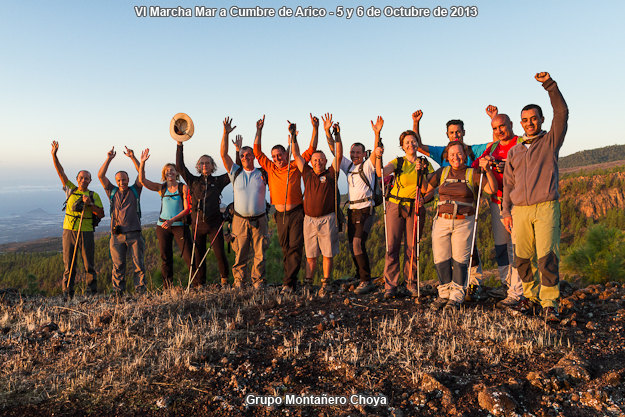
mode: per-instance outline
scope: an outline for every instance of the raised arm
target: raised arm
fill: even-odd
[[[311,141],[309,147],[309,149],[316,149],[318,144],[318,134],[319,120],[316,116],[312,116],[310,112],[310,116],[312,127],[313,125]]]
[[[569,114],[568,107],[555,81],[553,80],[548,72],[540,72],[535,75],[536,80],[542,83],[543,88],[548,91],[553,111],[553,117],[550,131],[552,132],[554,141],[553,146],[554,150],[559,150],[563,143],[568,127],[568,116]]]
[[[418,151],[425,155],[429,157],[430,155],[429,150],[429,146],[422,144],[420,133],[420,121],[423,115],[422,110],[417,110],[412,114],[413,124],[413,130],[416,134],[416,136],[418,147]]]
[[[60,162],[57,156],[58,149],[60,144],[56,141],[52,141],[52,148],[51,152],[54,166],[61,181],[64,188],[68,180],[68,179]]]
[[[125,147],[124,155],[128,156],[131,160],[137,171],[138,173],[139,171],[140,163],[135,156],[134,151],[126,146]]]
[[[291,147],[294,159],[297,165],[300,172],[303,172],[306,162],[302,156],[300,152],[299,146],[297,142],[297,135],[298,133],[296,129],[296,124],[287,121],[289,124],[289,144]]]
[[[381,116],[377,116],[376,123],[371,121],[371,125],[374,132],[374,149],[377,150],[377,148],[381,147],[381,132],[384,122],[383,118]],[[378,158],[369,158],[370,162],[377,171],[376,165]],[[380,158],[381,160],[381,155]]]
[[[107,190],[111,187],[111,183],[106,176],[107,171],[111,161],[116,155],[115,151],[113,146],[112,149],[107,153],[107,157],[105,161],[101,167],[98,173],[98,177],[104,189]]]
[[[176,159],[176,170],[182,177],[187,184],[191,184],[193,176],[186,166],[184,161],[183,148],[183,142],[177,142]]]
[[[491,120],[496,116],[498,115],[498,109],[496,106],[492,105],[488,105],[486,108],[486,112],[487,114]]]
[[[331,129],[333,124],[332,121],[332,114],[328,113],[324,114],[322,118],[324,129],[326,136],[327,143],[332,154],[334,155],[335,153],[334,146],[334,142],[332,136]]]
[[[150,156],[149,152],[149,148],[147,148],[142,152],[141,156],[139,168],[139,180],[141,184],[147,188],[152,191],[159,192],[161,191],[161,184],[153,182],[145,178],[145,162],[148,160]]]
[[[254,143],[253,149],[254,155],[260,166],[268,172],[270,171],[274,163],[268,159],[266,155],[262,152],[261,143],[262,130],[264,126],[265,115],[263,115],[263,118],[258,120],[256,123],[257,128]]]
[[[343,157],[343,149],[342,142],[340,134],[340,127],[338,122],[333,124],[334,136],[334,142],[336,154],[333,163],[335,172],[338,174],[339,172],[341,161]]]
[[[232,125],[232,118],[226,117],[223,123],[224,128],[222,137],[221,148],[221,155],[224,167],[229,174],[232,168],[233,164],[232,158],[228,155],[229,137],[230,132],[231,132],[237,127]]]

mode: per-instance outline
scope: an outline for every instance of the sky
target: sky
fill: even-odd
[[[59,158],[70,179],[81,169],[89,169],[94,178],[91,188],[104,195],[95,175],[113,145],[118,152],[110,167],[109,178],[119,169],[132,170],[132,165],[122,152],[125,145],[136,151],[151,148],[147,177],[158,181],[163,164],[175,160],[175,142],[169,135],[169,123],[174,113],[185,112],[194,120],[195,134],[184,146],[188,167],[202,154],[212,155],[225,172],[218,156],[224,118],[230,115],[247,145],[253,142],[256,120],[266,114],[263,150],[287,141],[287,120],[297,123],[302,144],[311,138],[310,114],[332,113],[341,126],[343,141],[348,145],[359,140],[371,148],[373,139],[370,121],[381,115],[385,121],[382,132],[387,160],[399,154],[398,135],[412,126],[411,113],[419,108],[424,111],[421,128],[424,144],[445,145],[445,121],[460,117],[465,123],[465,142],[473,144],[490,142],[492,135],[485,107],[492,103],[511,116],[516,133],[520,133],[520,109],[529,102],[542,105],[549,128],[552,115],[547,94],[533,74],[547,70],[559,86],[570,108],[569,129],[560,156],[586,149],[625,143],[620,117],[625,90],[623,45],[625,38],[621,17],[625,11],[623,2],[543,1],[506,2],[482,1],[357,2],[351,1],[314,1],[314,7],[336,12],[336,8],[416,6],[429,9],[459,5],[477,8],[477,17],[335,17],[178,17],[136,17],[134,6],[186,7],[205,6],[219,8],[263,6],[272,9],[306,7],[312,3],[292,1],[234,2],[158,1],[34,1],[4,2],[0,14],[0,125],[3,149],[0,164],[5,181],[0,188],[0,214],[22,204],[36,207],[39,193],[43,205],[57,206],[65,200],[49,153],[52,139],[60,142]],[[158,204],[157,194],[145,196],[146,204]],[[321,132],[320,149],[328,150]]]

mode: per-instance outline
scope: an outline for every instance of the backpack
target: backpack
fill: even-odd
[[[94,228],[98,226],[102,219],[98,216],[92,212],[92,224]],[[75,192],[78,188],[76,187],[77,188],[73,188],[63,204],[63,206],[60,210],[66,212],[67,203],[69,199]],[[93,202],[95,202],[94,197],[94,193],[93,191],[89,191],[89,196]],[[70,215],[68,216],[73,217],[74,217],[74,221],[76,220],[76,216]],[[66,215],[68,215],[67,212]]]
[[[160,197],[161,195],[161,203],[159,215],[162,211],[163,198],[165,197],[165,193],[167,189],[167,183],[165,182],[161,184]],[[183,193],[184,184],[180,182],[178,184],[178,192],[179,193],[167,196],[168,197],[180,196],[184,200],[184,191]],[[191,224],[191,217],[190,213],[181,219],[184,225],[188,225]],[[187,202],[189,207],[191,207],[191,198],[190,193],[187,196]],[[159,220],[161,220],[160,218],[159,216]],[[184,210],[184,203],[183,208]]]
[[[358,172],[363,182],[365,183],[372,193],[372,197],[365,198],[353,201],[349,201],[350,204],[355,204],[371,200],[373,201],[374,207],[381,205],[384,200],[381,187],[381,178],[376,175],[375,176],[373,188],[368,179],[364,173],[364,163],[368,160],[363,160],[359,167]],[[348,174],[353,166],[353,164],[351,161],[347,170]]]
[[[134,184],[128,188],[133,192],[137,202],[137,212],[139,219],[141,218],[141,214],[140,197],[135,185]],[[114,187],[111,192],[109,197],[110,203],[110,213],[112,219],[113,217],[114,206],[114,202],[113,200],[115,195],[119,189],[118,187]]]
[[[439,197],[437,194],[436,201],[436,205],[437,207],[443,204],[451,204],[469,206],[475,207],[475,200],[477,197],[477,193],[475,189],[473,181],[474,169],[472,168],[467,168],[465,172],[465,179],[449,179],[447,178],[451,169],[451,166],[445,166],[442,171],[439,183],[439,187],[445,183],[464,183],[471,191],[474,197],[474,202],[471,204],[462,202],[458,202],[449,200],[442,201],[438,201]]]

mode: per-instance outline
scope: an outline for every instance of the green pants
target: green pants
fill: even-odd
[[[543,308],[550,307],[557,308],[560,295],[559,290],[559,263],[560,223],[560,203],[555,200],[528,206],[514,206],[512,210],[513,228],[515,247],[515,264],[522,282],[524,296],[529,299],[540,301]],[[531,260],[535,255],[538,259],[538,267],[540,278],[540,284],[534,279]]]

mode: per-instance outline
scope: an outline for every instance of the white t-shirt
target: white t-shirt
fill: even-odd
[[[372,191],[363,180],[359,173],[360,165],[362,164],[355,165],[350,160],[343,156],[340,167],[342,171],[346,174],[348,186],[348,191],[349,201],[356,201],[364,198],[368,198],[372,197]],[[369,182],[372,188],[375,186],[375,169],[372,163],[368,158],[363,161],[363,173]],[[370,199],[366,201],[349,205],[349,209],[361,209],[369,207],[373,205],[373,203]]]

